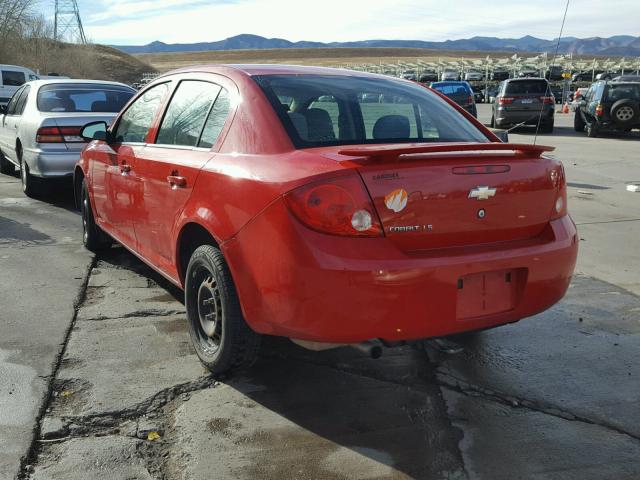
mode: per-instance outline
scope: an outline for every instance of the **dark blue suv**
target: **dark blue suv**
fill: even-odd
[[[445,81],[441,82],[435,82],[431,84],[431,88],[432,88],[443,94],[455,102],[477,118],[477,111],[473,91],[469,83],[465,81]]]

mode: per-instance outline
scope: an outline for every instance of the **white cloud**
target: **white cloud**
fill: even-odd
[[[476,0],[458,0],[454,3],[429,0],[312,0],[241,0],[212,3],[203,1],[157,0],[130,1],[124,0],[103,0],[100,9],[95,12],[97,3],[79,4],[85,20],[85,29],[94,41],[118,44],[143,44],[157,39],[171,44],[219,40],[242,33],[248,33],[291,40],[340,41],[375,39],[413,39],[437,41],[475,36],[520,37],[526,34],[550,39],[558,35],[564,8],[564,0],[493,0],[490,5]],[[640,0],[617,0],[615,10],[609,2],[601,0],[572,0],[564,35],[583,37],[623,34],[639,35]]]

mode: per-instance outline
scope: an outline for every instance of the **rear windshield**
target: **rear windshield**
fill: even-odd
[[[537,95],[543,95],[547,92],[548,84],[545,80],[521,80],[519,81],[513,81],[507,83],[505,93],[512,95],[522,94]]]
[[[467,84],[463,83],[453,84],[439,84],[435,83],[430,86],[443,94],[447,96],[467,96],[471,94],[470,88]]]
[[[344,76],[304,75],[266,75],[253,77],[269,99],[296,147],[300,148],[331,145],[417,142],[488,142],[487,137],[460,113],[433,93],[419,85],[382,78],[361,78]]]
[[[612,101],[614,102],[623,99],[632,99],[640,102],[640,83],[628,84],[616,84],[612,83],[609,86],[607,97],[607,101]]]
[[[52,84],[41,87],[38,93],[37,100],[38,110],[42,112],[87,112],[118,113],[136,91],[128,88],[110,85],[82,84]]]

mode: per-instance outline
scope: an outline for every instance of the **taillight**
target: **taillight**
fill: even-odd
[[[300,187],[288,193],[284,197],[287,205],[294,215],[304,224],[314,230],[324,233],[345,236],[360,236],[373,237],[382,236],[383,231],[370,197],[361,179],[355,176],[351,176],[331,180],[318,182]]]
[[[566,180],[564,169],[561,163],[560,163],[557,168],[551,171],[550,175],[557,192],[551,216],[552,219],[557,219],[567,215],[567,203]]]
[[[596,116],[603,116],[604,112],[604,109],[602,104],[598,104],[596,107],[595,112]]]
[[[80,135],[82,127],[60,127],[54,126],[52,127],[42,127],[37,130],[36,137],[36,143],[81,143],[85,141]]]
[[[500,105],[511,104],[513,103],[515,99],[512,97],[499,97],[499,99],[498,100]]]
[[[551,96],[542,96],[541,98],[540,96],[540,101],[544,104],[551,104],[555,105],[555,97]]]

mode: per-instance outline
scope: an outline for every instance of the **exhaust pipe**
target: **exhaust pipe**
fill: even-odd
[[[369,356],[373,359],[377,359],[381,357],[383,352],[382,346],[377,342],[373,340],[367,341],[355,344],[350,344],[351,347]]]

